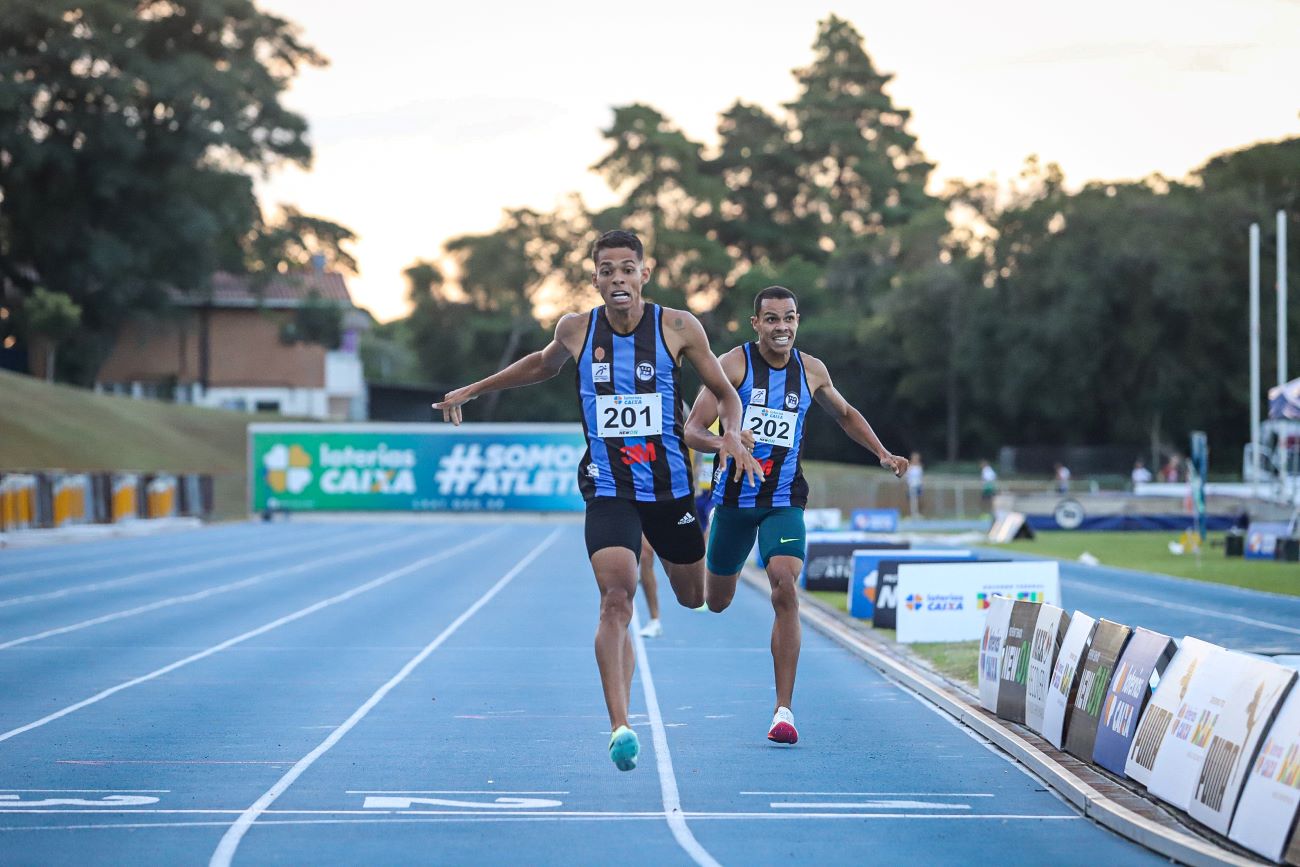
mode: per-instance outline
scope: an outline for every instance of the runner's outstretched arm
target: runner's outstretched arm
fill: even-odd
[[[459,425],[462,421],[461,405],[479,396],[495,391],[535,384],[554,377],[572,356],[572,351],[567,347],[574,337],[575,329],[581,328],[582,316],[575,314],[566,314],[557,324],[553,340],[543,349],[526,355],[502,370],[476,382],[448,392],[442,401],[431,404],[433,408],[442,410],[444,420]]]
[[[718,400],[708,388],[701,388],[684,427],[684,439],[689,447],[701,453],[716,453],[721,445],[721,436],[710,429],[719,418]],[[744,354],[737,349],[733,349],[719,357],[719,363],[725,375],[734,388],[738,381],[744,381]],[[741,429],[742,442],[751,452],[753,448],[753,434],[747,430]]]
[[[699,322],[692,316],[685,317],[683,354],[691,361],[707,390],[715,400],[723,431],[712,451],[716,451],[721,462],[732,459],[737,481],[746,474],[753,485],[761,483],[765,477],[762,469],[740,436],[743,409],[738,394],[718,360],[710,350],[705,332]]]
[[[803,356],[816,401],[830,414],[850,438],[870,451],[878,458],[881,466],[892,471],[896,477],[902,477],[909,465],[908,459],[891,453],[885,448],[865,417],[844,398],[834,386],[824,363],[814,357],[804,354]]]

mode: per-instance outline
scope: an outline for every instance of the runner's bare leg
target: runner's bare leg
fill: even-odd
[[[771,650],[774,668],[777,707],[792,708],[792,698],[801,644],[801,628],[798,611],[797,583],[804,563],[798,558],[786,555],[775,555],[767,562],[767,571],[772,592],[771,599],[775,615],[771,638]]]
[[[634,552],[624,547],[605,547],[591,554],[591,562],[600,593],[600,614],[595,639],[595,652],[612,731],[627,723],[630,687],[635,664],[635,655],[628,632],[637,581],[637,566]]]

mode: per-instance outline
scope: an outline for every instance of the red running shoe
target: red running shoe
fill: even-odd
[[[787,708],[782,706],[777,709],[767,736],[770,741],[785,744],[795,744],[798,740],[798,734],[795,726],[792,712]]]

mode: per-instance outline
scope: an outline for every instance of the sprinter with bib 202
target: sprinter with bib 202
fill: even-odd
[[[799,320],[796,295],[787,288],[772,285],[756,294],[751,322],[758,339],[733,349],[721,357],[722,370],[744,403],[743,426],[755,438],[754,456],[762,466],[765,477],[761,482],[718,474],[713,484],[713,511],[707,549],[706,603],[711,611],[721,612],[731,605],[740,571],[756,542],[768,576],[775,616],[771,640],[776,692],[774,716],[768,731],[768,740],[791,745],[799,740],[791,708],[801,641],[797,589],[806,549],[803,511],[809,495],[800,464],[807,411],[815,399],[852,439],[872,453],[881,465],[901,477],[909,461],[886,450],[864,416],[837,391],[823,361],[794,349]],[[702,390],[685,425],[686,443],[699,451],[719,451],[722,439],[708,430],[719,414],[718,404],[711,391]],[[723,419],[723,431],[731,432],[731,423]]]

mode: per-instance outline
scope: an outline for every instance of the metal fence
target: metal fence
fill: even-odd
[[[114,523],[144,518],[186,516],[206,518],[213,512],[213,479],[205,474],[177,474],[102,472],[68,472],[56,470],[17,471],[0,472],[0,531],[61,527],[79,524]]]

